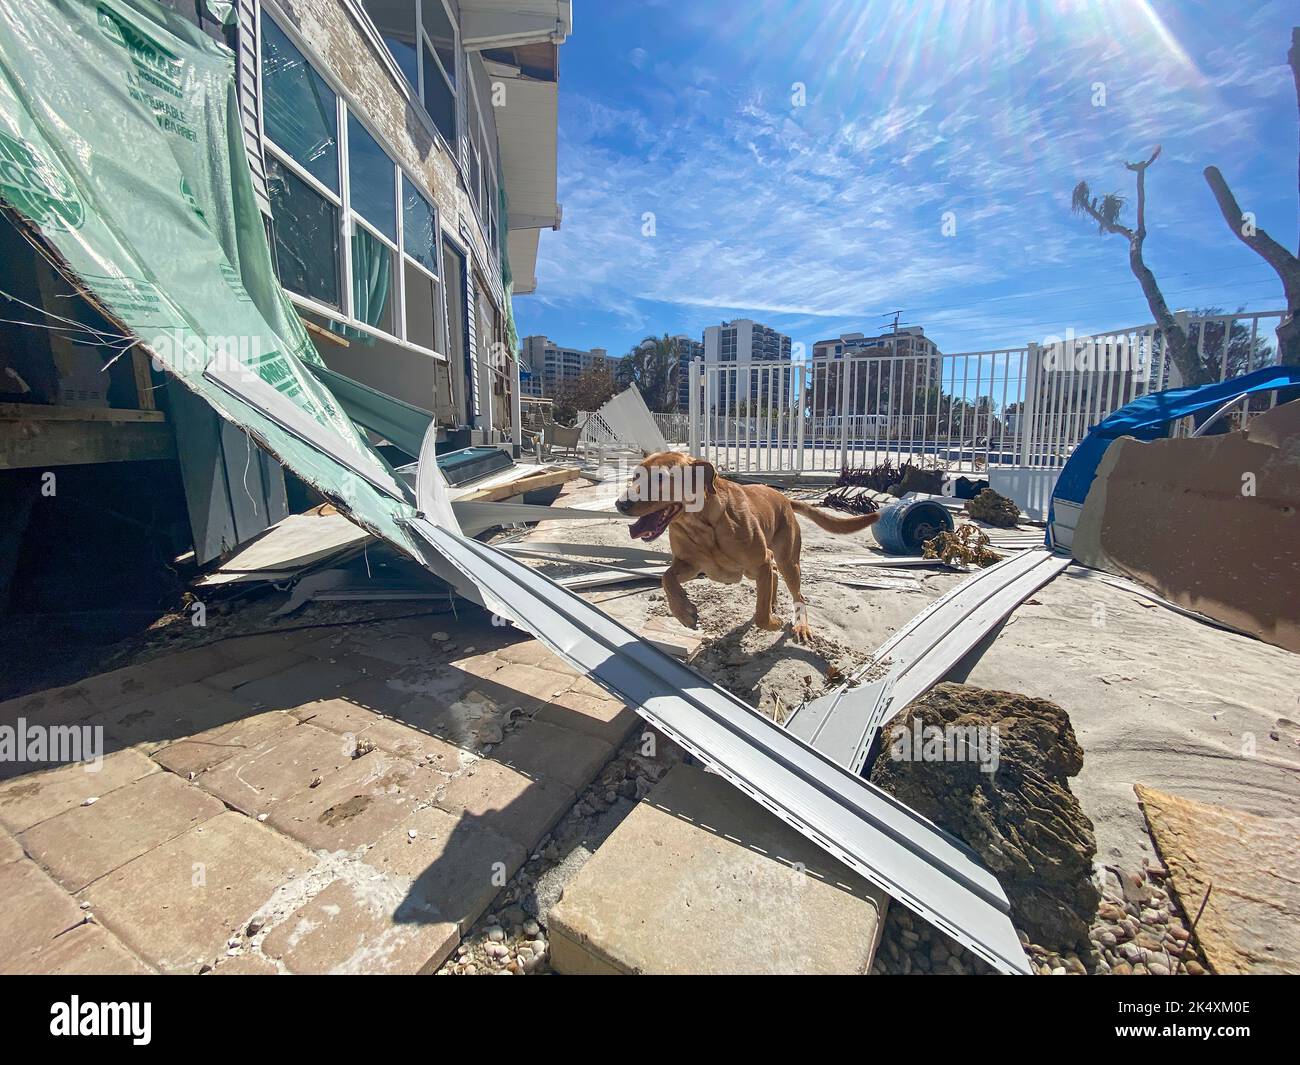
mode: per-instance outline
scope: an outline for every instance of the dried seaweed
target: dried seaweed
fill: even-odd
[[[938,459],[924,459],[917,463],[905,461],[895,466],[892,460],[886,459],[873,466],[854,467],[844,466],[836,483],[837,488],[846,486],[863,487],[882,492],[894,485],[906,483],[909,477],[915,478],[928,474],[947,472],[948,463]]]
[[[985,567],[1002,560],[1002,556],[991,550],[989,537],[979,527],[965,523],[954,532],[942,532],[935,538],[925,542],[923,546],[923,557],[930,559],[939,559],[951,565],[960,563]]]
[[[1020,520],[1020,512],[1016,504],[1010,499],[989,488],[980,491],[975,497],[966,503],[965,510],[971,517],[997,527],[1008,528],[1015,528]]]
[[[868,514],[877,512],[880,508],[878,503],[864,492],[852,492],[848,486],[831,491],[820,503],[819,506],[835,509],[854,514]]]

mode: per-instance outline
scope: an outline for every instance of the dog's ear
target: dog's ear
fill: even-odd
[[[696,460],[691,463],[692,467],[702,468],[703,472],[704,486],[706,495],[714,495],[716,490],[715,487],[716,467],[710,462],[705,460]]]

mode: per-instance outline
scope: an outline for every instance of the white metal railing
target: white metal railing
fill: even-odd
[[[691,362],[686,438],[690,451],[731,472],[794,473],[893,462],[942,461],[951,469],[973,471],[993,466],[1041,466],[1058,469],[1094,424],[1138,396],[1182,383],[1166,356],[1164,338],[1154,324],[1080,337],[1048,338],[1041,344],[949,355],[894,355],[889,348],[799,361]],[[1283,311],[1181,318],[1207,373],[1216,380],[1234,377],[1277,362],[1273,331]]]
[[[689,414],[678,411],[669,413],[652,413],[652,417],[667,443],[671,446],[684,445],[688,442],[690,422]]]

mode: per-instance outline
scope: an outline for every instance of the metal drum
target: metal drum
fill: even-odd
[[[932,499],[914,499],[895,503],[883,508],[880,520],[871,528],[882,549],[892,554],[915,556],[921,553],[924,542],[933,538],[943,531],[952,532],[956,526],[948,509]]]

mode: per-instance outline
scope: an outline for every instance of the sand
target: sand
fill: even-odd
[[[1029,599],[949,678],[1050,699],[1067,710],[1085,753],[1084,768],[1071,785],[1097,830],[1099,859],[1132,867],[1155,854],[1132,785],[1142,783],[1194,800],[1232,806],[1263,816],[1300,815],[1300,656],[1252,639],[1219,630],[1081,575],[1073,566]],[[702,644],[691,665],[775,720],[782,720],[796,704],[836,686],[840,676],[869,660],[873,650],[934,599],[964,578],[960,573],[916,569],[887,580],[891,588],[851,588],[842,579],[879,580],[878,567],[835,567],[836,559],[880,553],[870,531],[835,537],[803,521],[803,586],[815,639],[809,647],[795,644],[787,633],[756,630],[751,623],[756,597],[752,581],[726,587],[700,578],[685,587],[699,609]],[[582,593],[634,627],[649,620],[686,634],[671,617],[657,583],[645,582]],[[627,519],[542,522],[527,538],[669,549],[667,536],[649,545],[630,540]],[[611,485],[568,484],[556,505],[611,498]],[[793,605],[781,584],[776,612],[789,622]],[[791,493],[814,502],[823,490]]]

